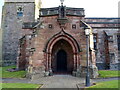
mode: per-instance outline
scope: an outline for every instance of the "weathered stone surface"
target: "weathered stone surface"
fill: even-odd
[[[46,16],[47,17],[40,16],[39,22],[43,25],[44,25],[44,28],[37,27],[39,28],[35,29],[35,36],[33,36],[34,34],[34,32],[31,34],[32,38],[28,40],[27,38],[23,39],[24,43],[21,46],[20,50],[21,55],[19,59],[19,61],[20,61],[25,64],[29,67],[29,66],[31,67],[29,71],[28,69],[28,73],[31,73],[32,77],[32,78],[37,77],[39,77],[38,73],[39,74],[42,76],[40,77],[52,75],[54,73],[59,73],[62,67],[66,67],[65,72],[70,73],[74,73],[76,77],[77,76],[83,75],[84,77],[85,69],[82,68],[80,72],[78,71],[77,71],[80,64],[83,67],[87,66],[86,65],[86,37],[84,29],[80,29],[82,28],[79,26],[80,19],[81,20],[85,17],[77,16],[70,16],[66,14],[65,16],[68,20],[68,22],[63,24],[62,27],[57,20],[59,18],[64,18],[64,17],[60,17],[59,14],[57,15]],[[91,30],[90,37],[90,45],[91,53],[90,57],[91,59],[91,63],[95,63],[94,59],[95,59],[94,53],[93,50],[93,35]],[[28,54],[28,63],[29,64],[25,63],[26,57],[27,52],[25,48],[33,48],[35,49],[30,56],[30,54]],[[66,56],[62,57],[63,58],[57,56],[59,56],[58,53],[60,50],[64,51],[66,54]],[[64,61],[60,62],[58,64],[58,58],[64,59],[65,57],[66,63],[67,64],[63,64]],[[58,67],[60,63],[61,63],[61,66],[59,70],[58,71]],[[25,67],[22,63],[22,67],[17,66],[20,68]],[[41,67],[41,70],[40,70],[36,68]],[[75,28],[73,28],[73,25],[75,25]],[[48,26],[51,25],[51,27]],[[44,74],[42,73],[43,71],[44,73]],[[29,52],[32,50],[28,51]],[[21,65],[19,62],[18,63]],[[30,62],[32,63],[29,63]],[[36,75],[38,76],[35,76]]]
[[[117,64],[111,64],[110,67],[111,70],[120,70],[120,63],[115,63]]]
[[[28,2],[26,3],[18,2],[14,3],[13,1],[13,3],[6,1],[3,8],[2,24],[3,38],[3,42],[2,46],[3,52],[3,60],[16,60],[18,55],[18,51],[19,45],[18,47],[19,43],[19,39],[23,37],[25,34],[30,33],[26,30],[24,30],[26,31],[22,30],[22,23],[25,22],[33,22],[34,20],[34,5],[36,5],[32,2]],[[22,16],[18,16],[17,13],[17,11],[18,7],[22,7],[23,9],[23,14]]]
[[[44,8],[40,9],[40,16],[36,23],[34,19],[35,17],[35,2],[32,1],[28,2],[29,0],[25,1],[25,3],[21,0],[17,2],[16,0],[10,1],[12,0],[6,0],[3,9],[2,23],[3,41],[2,47],[3,53],[3,60],[17,60],[17,66],[20,70],[25,68],[28,72],[27,77],[32,79],[36,79],[45,76],[53,75],[57,70],[57,60],[58,53],[60,50],[64,50],[66,52],[67,56],[67,71],[75,76],[82,77],[86,76],[86,37],[85,33],[84,28],[82,25],[81,20],[84,21],[92,27],[90,37],[90,64],[89,66],[91,78],[96,78],[98,74],[97,72],[97,68],[98,66],[98,69],[110,69],[115,70],[119,69],[120,58],[120,54],[118,49],[119,43],[118,35],[120,35],[119,27],[120,25],[120,19],[118,18],[85,18],[84,15],[84,9],[82,8],[72,8],[64,7],[64,9],[61,9],[61,7],[51,8]],[[22,10],[23,15],[19,16],[18,13],[18,7],[20,7],[24,10]],[[96,36],[93,40],[93,35]],[[17,3],[12,3],[15,2]],[[19,41],[20,38],[20,43]],[[94,45],[93,43],[94,40]]]
[[[90,67],[89,65],[89,72],[90,78],[97,78],[98,76],[98,69],[95,65],[91,65]],[[87,74],[86,67],[80,66],[79,67],[77,70],[77,71],[74,76],[79,77],[86,77],[86,72]]]
[[[115,69],[114,66],[116,67],[117,65],[114,64],[119,64],[119,58],[120,60],[118,48],[118,43],[119,39],[118,41],[117,37],[119,34],[120,18],[87,18],[85,19],[86,23],[87,23],[92,26],[93,30],[93,32],[96,36],[96,47],[97,45],[96,53],[96,57],[97,63],[96,61],[98,69]],[[105,32],[106,34],[106,39],[105,36]],[[108,54],[105,53],[108,52]],[[106,41],[107,39],[107,42]],[[106,45],[107,44],[107,47]]]

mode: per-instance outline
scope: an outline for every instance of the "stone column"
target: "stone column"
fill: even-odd
[[[76,56],[74,52],[74,72],[76,69]]]
[[[53,75],[52,68],[52,54],[50,52],[49,57],[49,76],[52,76]]]
[[[77,54],[77,70],[79,67],[79,54]]]
[[[76,66],[75,70],[77,70],[78,66],[78,61],[77,52],[75,55],[75,62]]]
[[[49,70],[51,70],[51,53],[49,53]]]
[[[48,56],[47,58],[48,54],[46,53],[44,53],[45,65],[45,71],[49,70],[48,69]]]
[[[47,57],[46,61],[47,65],[47,70],[46,71],[50,70],[49,69],[49,65],[50,61],[49,57],[49,53],[47,53],[46,57]]]

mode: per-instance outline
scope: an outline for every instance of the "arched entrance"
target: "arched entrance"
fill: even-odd
[[[45,70],[51,72],[58,72],[60,68],[61,67],[57,66],[57,61],[60,62],[57,59],[57,57],[61,57],[60,56],[61,51],[62,53],[64,52],[59,50],[64,50],[65,53],[66,51],[66,56],[67,64],[64,64],[64,68],[61,70],[65,70],[66,72],[71,72],[72,74],[72,71],[76,71],[78,66],[80,65],[80,60],[79,56],[80,48],[77,42],[71,35],[67,33],[63,30],[62,31],[54,35],[50,38],[46,44],[46,45],[43,51],[46,53],[44,53],[45,63]],[[65,69],[65,65],[68,68],[66,69]],[[61,66],[60,63],[59,65]]]
[[[74,59],[73,52],[71,45],[70,46],[69,42],[65,41],[67,40],[62,39],[58,41],[53,45],[52,54],[51,63],[52,67],[51,65],[52,68],[51,68],[54,73],[68,73],[69,71],[69,73],[73,71],[74,65],[74,61],[73,57]]]
[[[62,49],[58,51],[57,54],[57,71],[60,72],[66,72],[67,70],[67,53],[63,50]]]

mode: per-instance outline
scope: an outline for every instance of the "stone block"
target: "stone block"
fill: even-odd
[[[31,80],[36,80],[40,78],[43,78],[44,76],[44,72],[40,72],[42,73],[38,73],[31,76]]]
[[[76,73],[76,77],[86,77],[86,73],[87,73],[86,69],[88,69],[84,66],[79,66],[79,68],[78,68]],[[90,78],[94,78],[98,77],[98,71],[97,67],[93,65],[94,66],[89,66],[89,72]]]
[[[50,72],[45,72],[44,75],[44,77],[46,77],[50,75]]]

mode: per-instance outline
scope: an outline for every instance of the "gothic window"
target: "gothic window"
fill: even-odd
[[[97,34],[94,34],[93,38],[94,44],[94,49],[97,50]]]
[[[72,29],[76,29],[76,24],[72,24]]]
[[[22,6],[18,6],[17,11],[17,15],[18,17],[22,17],[23,15],[23,7]]]
[[[120,53],[120,35],[117,35],[117,39],[118,45],[118,50]]]

